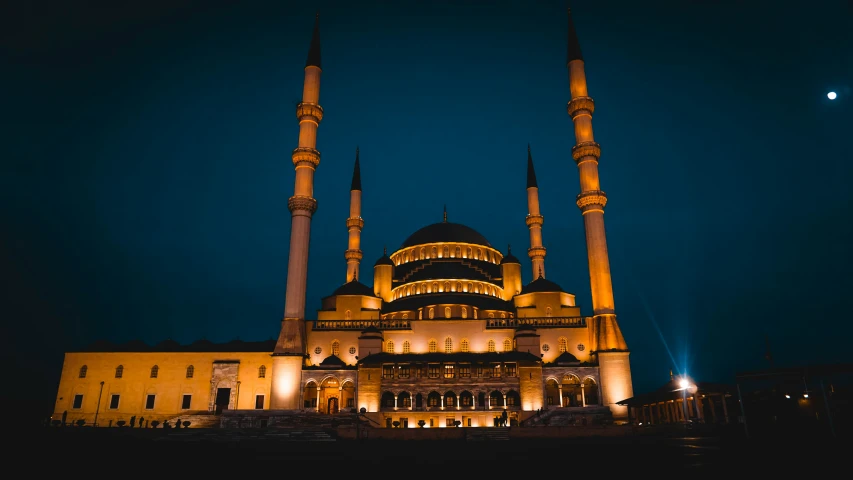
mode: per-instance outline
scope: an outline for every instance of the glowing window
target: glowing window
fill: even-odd
[[[489,313],[488,314],[488,318],[495,318],[494,315],[494,314],[495,313],[491,312]]]
[[[462,339],[460,345],[460,347],[461,351],[466,353],[469,352],[469,341],[466,339]]]
[[[433,339],[429,341],[429,352],[431,353],[435,353],[437,350],[437,344],[436,340]]]
[[[512,349],[512,342],[509,338],[505,339],[503,343],[503,347],[504,351],[511,351]]]
[[[403,353],[407,353],[406,354],[410,353],[410,342],[408,341],[404,341],[403,346]]]
[[[429,311],[429,316],[428,314],[429,319],[433,319],[434,317],[434,308],[430,308]]]
[[[488,343],[488,352],[495,352],[495,344],[494,340],[489,340]]]
[[[445,307],[444,311],[445,315],[445,318],[451,318],[451,308],[449,307]]]
[[[333,341],[331,345],[331,349],[332,355],[339,356],[340,356],[340,343],[337,341]]]
[[[88,368],[87,365],[83,365],[80,369],[79,371],[78,378],[86,378]]]
[[[322,348],[319,346],[317,346],[314,350],[315,354],[319,355],[320,354],[322,353]]]
[[[559,340],[559,353],[563,353],[567,351],[567,339],[564,337],[560,337]]]
[[[445,246],[443,249],[443,257],[445,258],[449,257],[449,251],[448,247]]]
[[[351,355],[355,355],[356,351],[356,347],[352,346],[348,350]]]
[[[156,365],[152,367],[151,366],[150,374],[150,378],[157,378],[158,376],[159,371],[159,367]]]
[[[461,317],[464,319],[468,318],[467,317],[467,308],[463,306],[462,308],[461,306]]]
[[[387,343],[386,348],[387,353],[394,353],[394,342],[389,340]]]
[[[445,353],[452,353],[453,349],[452,339],[448,336],[445,341]]]
[[[546,317],[551,317],[552,315],[552,307],[550,306],[546,306],[545,313]]]
[[[346,310],[345,313],[345,320],[351,320],[352,316],[352,314],[350,310]]]
[[[408,319],[408,315],[407,313],[403,313],[402,315],[402,319]]]
[[[450,284],[449,282],[445,282],[444,285],[444,290],[445,292],[449,292],[450,290]]]
[[[115,374],[115,378],[122,378],[123,374],[123,367],[124,366],[120,365],[116,367]]]
[[[434,293],[438,293],[439,288],[437,282],[435,282],[432,284],[432,288],[431,292]]]
[[[186,378],[193,378],[194,376],[194,367],[193,365],[189,365],[186,369]]]
[[[544,352],[548,352],[550,350],[550,346],[547,344],[543,344],[542,347],[541,347]]]
[[[258,378],[265,378],[266,374],[266,368],[264,365],[260,365],[258,369]]]
[[[455,257],[457,258],[461,257],[461,249],[460,247],[456,247],[455,250]]]
[[[432,247],[431,252],[431,258],[437,258],[437,249],[436,247]]]

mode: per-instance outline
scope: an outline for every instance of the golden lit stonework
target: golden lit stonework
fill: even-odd
[[[583,161],[590,160],[590,159],[596,161],[600,158],[601,152],[599,144],[593,141],[587,142],[580,142],[572,148],[572,155],[574,160],[579,164]]]
[[[319,124],[323,117],[323,110],[320,105],[308,103],[299,103],[297,106],[296,115],[300,122],[303,121],[310,121],[316,124]]]
[[[301,211],[305,211],[312,214],[316,211],[317,207],[317,200],[311,197],[305,196],[291,196],[288,201],[288,207],[291,212]]]
[[[299,147],[294,149],[292,155],[292,160],[295,166],[308,166],[314,168],[320,164],[320,152],[314,148],[306,147]]]
[[[356,228],[360,229],[364,227],[364,221],[363,219],[359,217],[360,218],[349,218],[346,220],[346,224],[347,228]]]
[[[594,111],[594,103],[592,98],[587,96],[588,97],[577,97],[568,102],[567,109],[570,116],[574,119],[578,116],[583,115],[591,116]]]
[[[577,206],[581,209],[582,213],[591,208],[603,209],[607,202],[607,198],[605,192],[599,190],[584,192],[577,196]]]
[[[527,215],[525,221],[527,226],[536,225],[542,225],[544,221],[544,217],[541,215]]]

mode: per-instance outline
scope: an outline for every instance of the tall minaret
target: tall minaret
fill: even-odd
[[[359,277],[359,269],[360,261],[363,257],[363,253],[360,249],[360,237],[364,222],[361,216],[361,185],[359,155],[359,150],[357,146],[355,162],[351,185],[350,198],[350,213],[346,223],[348,230],[348,248],[345,253],[345,257],[347,261],[347,272],[346,281],[349,282]]]
[[[278,340],[273,353],[271,404],[272,409],[298,409],[300,374],[305,352],[304,332],[307,274],[311,218],[317,207],[317,202],[313,197],[313,179],[315,170],[320,161],[320,154],[316,147],[316,132],[324,113],[318,102],[321,71],[321,62],[318,14],[315,18],[314,30],[304,71],[303,101],[297,105],[296,113],[299,123],[299,134],[298,147],[292,152],[292,160],[295,166],[295,178],[294,195],[288,199],[288,207],[292,214],[290,245],[284,315]]]
[[[609,406],[615,417],[620,418],[627,416],[627,408],[614,404],[633,395],[627,346],[617,323],[616,319],[603,216],[607,197],[600,187],[598,169],[600,146],[594,141],[592,125],[593,101],[588,95],[583,59],[569,8],[568,17],[568,46],[567,65],[569,72],[571,99],[568,105],[568,112],[573,120],[576,143],[571,152],[579,170],[581,190],[576,202],[582,213],[585,227],[594,319],[593,324],[591,352],[597,354],[600,369],[603,404]]]
[[[528,214],[526,218],[526,223],[529,229],[531,247],[528,250],[528,256],[530,257],[532,265],[532,281],[545,276],[544,261],[546,250],[543,246],[542,239],[542,227],[544,218],[540,213],[538,190],[538,186],[531,154],[530,146],[528,143],[527,182]]]

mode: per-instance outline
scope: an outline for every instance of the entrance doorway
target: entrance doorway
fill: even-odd
[[[336,397],[332,397],[328,399],[327,408],[327,412],[330,414],[334,414],[338,413],[338,400]]]
[[[222,413],[222,411],[228,408],[230,401],[230,388],[218,388],[217,391],[215,403],[215,413],[218,414]]]

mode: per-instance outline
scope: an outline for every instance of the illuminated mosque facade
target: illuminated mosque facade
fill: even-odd
[[[579,170],[580,190],[576,203],[585,226],[593,316],[582,316],[574,296],[546,277],[543,222],[533,161],[528,147],[526,183],[530,245],[528,249],[533,281],[522,284],[522,263],[508,250],[502,253],[473,228],[444,219],[413,232],[395,251],[386,252],[373,264],[372,287],[363,282],[360,236],[364,223],[361,206],[361,174],[357,149],[351,186],[345,283],[323,299],[313,319],[305,313],[311,219],[318,205],[313,195],[314,173],[321,160],[315,141],[324,112],[319,103],[321,64],[319,30],[316,22],[305,68],[302,102],[296,107],[299,126],[298,147],[291,153],[296,172],[294,194],[287,202],[292,218],[284,313],[277,341],[216,344],[202,340],[186,346],[167,341],[151,348],[143,344],[97,344],[83,351],[66,353],[54,414],[103,426],[132,417],[165,420],[202,413],[238,411],[247,416],[274,417],[278,414],[341,415],[362,412],[380,426],[494,426],[494,418],[506,411],[512,424],[534,417],[539,410],[562,409],[574,412],[602,412],[617,421],[628,419],[626,407],[616,403],[633,396],[628,348],[617,323],[604,227],[605,194],[600,188],[598,170],[600,148],[593,138],[592,120],[594,104],[587,91],[584,61],[569,12],[568,64],[571,98],[567,106],[577,141],[571,152]]]

